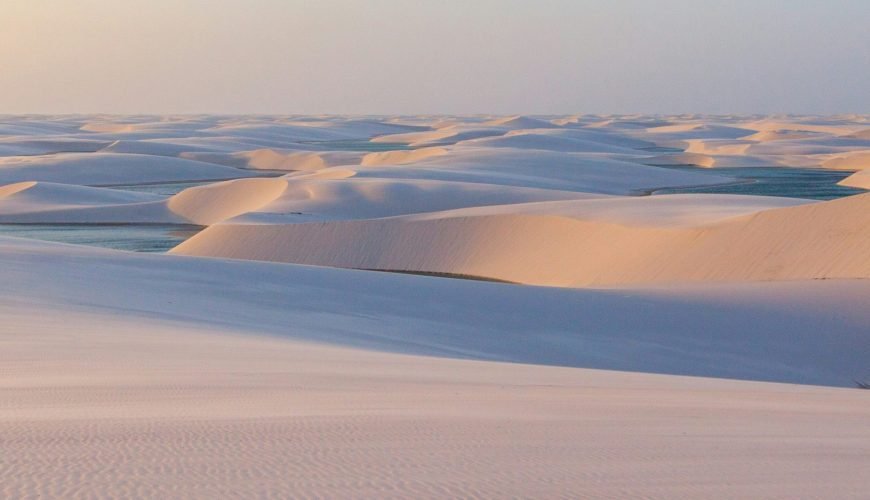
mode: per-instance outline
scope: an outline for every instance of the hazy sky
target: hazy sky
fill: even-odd
[[[870,0],[254,0],[0,0],[0,113],[112,112],[117,113],[440,113],[721,112],[870,113]]]

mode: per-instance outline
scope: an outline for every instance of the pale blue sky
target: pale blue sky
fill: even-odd
[[[870,112],[870,0],[251,0],[0,0],[0,113],[40,112],[396,113],[564,113],[593,112],[821,113]]]

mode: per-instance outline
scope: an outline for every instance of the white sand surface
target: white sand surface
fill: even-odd
[[[408,354],[424,353],[475,358],[500,355],[544,363],[561,355],[598,352],[599,365],[630,360],[647,370],[712,372],[716,369],[751,377],[851,384],[852,371],[865,369],[870,318],[858,305],[868,282],[815,282],[726,288],[583,292],[311,268],[125,254],[4,239],[0,245],[0,299],[4,406],[0,411],[2,493],[8,497],[171,496],[175,497],[266,496],[491,497],[495,496],[812,497],[861,498],[870,484],[863,472],[870,463],[870,411],[864,391],[449,359]],[[699,330],[679,328],[691,316]]]
[[[166,207],[166,200],[164,196],[138,192],[43,182],[20,182],[0,187],[0,222],[15,223],[65,223],[88,224],[123,223],[186,223],[190,221],[174,213]]]
[[[142,254],[0,236],[0,498],[865,498],[870,490],[870,394],[855,383],[870,381],[870,192],[828,201],[730,194],[639,195],[661,188],[729,184],[736,179],[689,167],[778,166],[859,170],[840,184],[865,189],[868,116],[683,116],[626,115],[349,117],[345,116],[0,116],[0,223],[183,223],[209,226],[168,254]],[[203,185],[144,194],[142,184],[202,181]],[[442,274],[461,280],[371,270]]]
[[[499,209],[473,209],[381,219],[274,225],[227,224],[210,227],[172,250],[179,254],[224,257],[368,269],[403,270],[463,274],[537,285],[580,286],[698,281],[744,281],[845,278],[870,278],[870,193],[827,202],[780,208],[789,203],[743,196],[731,204],[725,199],[707,196],[630,198],[621,200],[562,202],[525,211],[523,205],[504,206]],[[648,225],[649,221],[664,220],[664,225]]]
[[[403,168],[397,168],[392,165],[358,168],[357,177],[421,179],[482,183],[509,186],[514,186],[611,194],[625,194],[658,187],[718,184],[732,182],[731,178],[654,167],[597,154],[589,154],[507,148],[456,147],[447,154],[430,156]]]
[[[92,185],[103,185],[194,180],[226,179],[249,176],[237,169],[206,163],[170,157],[147,155],[104,153],[65,153],[54,155],[19,157],[0,157],[0,184],[30,181],[42,181],[60,183]]]
[[[324,219],[354,219],[375,218],[440,211],[460,208],[559,200],[572,200],[605,197],[605,195],[543,189],[473,183],[408,179],[391,179],[359,178],[349,182],[344,178],[337,179],[301,177],[284,177],[288,188],[278,197],[255,211],[261,213],[302,215]]]
[[[839,182],[839,185],[870,190],[870,167],[856,172],[845,179]]]

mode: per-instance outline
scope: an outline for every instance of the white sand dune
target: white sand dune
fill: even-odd
[[[382,135],[411,132],[421,128],[416,127],[382,123],[368,120],[309,121],[292,121],[266,120],[254,121],[247,118],[233,122],[224,123],[204,130],[212,134],[257,140],[273,144],[279,147],[289,142],[320,141],[335,141],[359,139],[368,139],[377,135]]]
[[[160,156],[179,157],[184,157],[184,153],[207,151],[211,151],[210,149],[200,147],[162,142],[158,142],[151,140],[117,140],[99,151],[106,153],[112,153],[135,154]]]
[[[844,186],[870,190],[870,168],[861,170],[842,180],[837,184]]]
[[[746,140],[761,142],[788,140],[826,137],[830,137],[830,135],[825,133],[799,130],[772,130],[768,129],[740,138]]]
[[[844,170],[861,170],[870,169],[870,150],[862,150],[849,153],[838,155],[824,161],[821,165],[825,168]]]
[[[39,182],[27,182],[0,186],[0,222],[27,223],[131,223],[135,222],[158,223],[189,223],[201,225],[213,224],[267,206],[281,196],[288,184],[286,180],[278,178],[253,178],[220,182],[186,189],[171,197],[139,192]]]
[[[458,142],[458,146],[509,148],[572,152],[588,152],[622,154],[636,154],[639,152],[623,145],[613,144],[618,137],[607,134],[574,130],[557,130],[558,134],[544,133],[540,130],[518,130],[501,136],[476,139]],[[651,143],[636,142],[646,146],[651,146]],[[620,143],[630,142],[623,139]],[[544,129],[549,132],[555,129]]]
[[[23,182],[0,186],[0,200],[4,202],[13,201],[20,204],[24,207],[31,205],[43,206],[52,204],[68,206],[106,204],[137,203],[161,199],[161,196],[147,193],[81,186],[40,182]]]
[[[393,165],[398,165],[416,163],[426,159],[441,156],[448,154],[447,149],[438,147],[429,147],[410,150],[403,150],[369,153],[362,158],[361,165],[366,166]]]
[[[548,121],[526,116],[518,115],[513,116],[498,118],[483,123],[484,126],[504,127],[510,129],[532,129],[555,128],[559,126]]]
[[[0,223],[195,224],[209,226],[167,254],[145,254],[0,236],[0,498],[152,497],[157,498],[289,497],[336,498],[865,498],[870,486],[870,404],[855,382],[870,382],[870,192],[829,201],[726,194],[637,195],[669,187],[724,186],[737,180],[691,167],[786,167],[859,170],[840,184],[867,189],[868,116],[726,116],[682,115],[448,116],[0,116]],[[166,196],[121,190],[124,184],[210,181]],[[826,197],[855,192],[834,186],[833,174],[808,176]],[[369,270],[423,273],[514,282],[493,283]]]
[[[7,278],[0,288],[20,303],[48,308],[123,319],[128,314],[139,320],[179,321],[204,328],[276,335],[291,339],[381,351],[532,363],[849,386],[866,370],[870,311],[863,306],[870,280],[825,280],[656,287],[604,290],[530,287],[323,268],[162,255],[142,255],[5,238],[2,243],[0,268]],[[51,289],[37,285],[47,276],[54,276]]]
[[[501,136],[508,131],[503,128],[497,128],[478,125],[450,125],[436,130],[384,135],[373,138],[371,142],[380,143],[391,143],[406,144],[415,147],[450,145],[460,141],[493,136]]]
[[[27,157],[0,157],[0,184],[29,181],[41,181],[59,183],[89,185],[104,185],[193,180],[226,179],[250,176],[236,169],[212,164],[170,157],[130,154],[96,153],[84,154],[66,153],[54,155]]]
[[[258,209],[279,198],[288,186],[287,180],[276,178],[254,179],[242,179],[189,188],[173,196],[168,202],[169,209],[180,216],[196,224],[205,225],[213,224],[232,217]]]
[[[632,162],[614,159],[601,155],[527,150],[512,148],[483,148],[463,147],[449,150],[448,154],[429,156],[401,168],[371,166],[358,169],[357,177],[395,178],[485,183],[489,184],[612,194],[624,194],[663,187],[732,183],[732,178],[646,166]]]
[[[348,183],[343,179],[334,179],[286,177],[288,187],[278,198],[256,210],[272,214],[304,214],[305,220],[324,219],[355,219],[374,218],[439,211],[461,208],[558,200],[572,200],[603,196],[573,192],[471,183],[393,179],[389,180],[361,178]],[[243,220],[265,220],[261,217],[248,217]]]
[[[392,355],[348,350],[277,339],[207,332],[193,325],[65,311],[62,316],[29,307],[9,311],[3,303],[3,370],[17,376],[5,384],[0,430],[5,452],[15,457],[4,466],[1,493],[9,498],[32,496],[113,496],[208,498],[228,496],[314,496],[399,498],[462,497],[610,497],[614,496],[709,497],[817,497],[860,498],[869,486],[865,475],[868,447],[866,395],[857,390],[728,381]],[[8,329],[25,325],[31,335],[17,337]]]
[[[802,117],[793,117],[788,120],[773,117],[754,121],[745,122],[740,126],[760,132],[795,132],[804,133],[808,132],[831,135],[841,135],[854,133],[866,127],[847,119],[826,119],[818,117],[800,118]]]
[[[163,196],[128,191],[41,182],[21,182],[0,187],[0,223],[65,223],[88,224],[123,223],[185,223],[190,222],[168,210]]]
[[[715,139],[690,139],[685,141],[687,145],[685,152],[706,155],[735,155],[737,156],[747,154],[754,142],[743,140]]]
[[[501,213],[476,214],[474,210],[454,211],[439,215],[401,217],[386,219],[264,226],[258,225],[224,225],[211,227],[172,250],[180,254],[273,261],[354,268],[417,271],[472,275],[529,284],[564,286],[585,286],[642,283],[741,281],[847,278],[870,278],[870,194],[827,202],[765,211],[707,225],[681,229],[629,226],[595,218],[594,213],[585,214],[580,206],[572,217],[559,212],[528,214],[509,206]],[[647,209],[654,210],[658,197],[651,197]]]
[[[717,164],[717,159],[708,155],[696,153],[672,153],[641,159],[642,163],[653,166],[682,165],[692,165],[706,168],[710,168]]]
[[[502,496],[833,496],[859,499],[866,489],[868,405],[863,391],[541,366],[567,363],[657,371],[848,385],[866,369],[870,315],[862,305],[869,281],[820,281],[678,288],[595,291],[537,288],[327,269],[128,254],[0,238],[0,301],[4,404],[0,412],[0,432],[6,454],[2,486],[3,496],[237,496],[375,496],[379,497]],[[487,362],[483,359],[531,362],[537,365]]]
[[[34,138],[30,135],[23,138],[17,137],[0,139],[0,156],[26,156],[52,154],[68,152],[97,152],[106,146],[109,142],[103,141],[64,137],[46,137]]]
[[[360,152],[340,151],[328,151],[322,152],[266,149],[249,150],[233,153],[183,153],[181,157],[189,159],[225,165],[237,168],[288,171],[314,171],[335,166],[346,165],[359,165],[365,153]]]
[[[753,133],[753,130],[734,126],[714,123],[710,123],[706,120],[701,121],[692,121],[688,123],[681,123],[648,128],[643,131],[644,135],[648,134],[653,137],[658,141],[667,140],[710,139],[737,139],[742,138]]]

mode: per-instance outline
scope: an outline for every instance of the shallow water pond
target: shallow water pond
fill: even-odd
[[[741,194],[789,197],[809,199],[828,200],[866,192],[865,190],[837,185],[837,183],[852,174],[852,172],[821,169],[811,169],[780,167],[717,168],[713,169],[685,166],[667,166],[669,168],[737,178],[743,182],[727,185],[654,189],[653,194],[696,193]]]
[[[189,238],[201,230],[200,226],[186,225],[139,224],[0,224],[0,235],[35,239],[40,240],[101,247],[140,252],[165,252]]]

